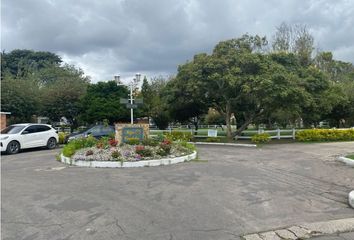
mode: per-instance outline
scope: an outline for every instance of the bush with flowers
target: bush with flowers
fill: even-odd
[[[158,159],[166,157],[177,157],[187,155],[193,153],[195,150],[195,145],[182,141],[173,141],[167,138],[159,139],[146,139],[142,141],[131,140],[126,143],[120,143],[113,138],[102,138],[98,140],[91,137],[87,138],[83,138],[71,141],[63,148],[62,154],[67,157],[70,157],[74,160],[99,161],[134,161]]]

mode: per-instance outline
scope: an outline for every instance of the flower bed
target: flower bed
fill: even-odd
[[[183,141],[172,141],[166,138],[154,139],[148,139],[141,142],[135,139],[131,139],[128,143],[120,144],[113,139],[103,138],[99,140],[90,137],[88,138],[84,138],[72,141],[64,147],[62,154],[64,157],[68,157],[73,161],[106,161],[133,162],[149,160],[154,160],[179,157],[189,155],[194,153],[195,149],[194,145]]]

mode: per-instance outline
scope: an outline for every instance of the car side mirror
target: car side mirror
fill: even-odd
[[[26,130],[21,133],[24,135],[30,133]]]

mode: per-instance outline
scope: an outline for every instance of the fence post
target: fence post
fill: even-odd
[[[292,136],[294,140],[296,135],[295,132],[296,134],[295,128],[291,129],[293,130],[292,132]]]
[[[280,133],[280,129],[278,127],[277,132],[277,139],[280,139],[281,137]]]

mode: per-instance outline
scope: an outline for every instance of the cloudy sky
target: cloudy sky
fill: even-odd
[[[306,24],[315,38],[317,48],[333,52],[336,59],[354,63],[354,0],[191,0],[1,0],[1,49],[7,52],[16,49],[29,49],[56,52],[67,62],[80,67],[92,78],[93,82],[111,79],[119,73],[126,82],[137,72],[150,77],[158,75],[167,75],[176,73],[177,66],[192,58],[195,53],[210,52],[215,44],[221,40],[238,37],[245,33],[264,35],[271,39],[276,27],[282,22]]]

